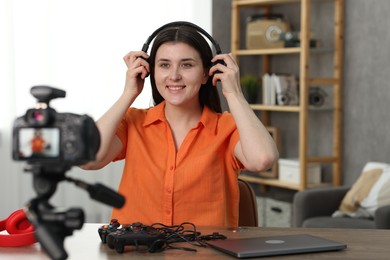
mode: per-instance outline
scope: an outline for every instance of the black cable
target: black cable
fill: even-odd
[[[168,226],[161,223],[155,223],[150,226],[157,229],[165,234],[163,238],[156,241],[150,248],[152,252],[162,251],[166,249],[177,249],[189,251],[198,251],[193,248],[172,246],[173,243],[182,242],[188,243],[193,246],[204,247],[208,246],[204,241],[208,240],[225,239],[227,237],[217,232],[212,233],[214,234],[201,236],[200,232],[196,231],[196,227],[193,223],[189,222],[184,222],[179,225]],[[191,226],[191,229],[186,229],[185,226]],[[157,244],[160,248],[156,248]]]
[[[222,239],[226,239],[226,237],[216,232],[210,235],[201,236],[201,233],[196,230],[196,226],[190,222],[184,222],[179,225],[168,226],[161,223],[155,223],[149,226],[138,223],[137,227],[142,227],[142,230],[147,230],[159,233],[161,236],[150,244],[147,245],[147,251],[151,253],[163,251],[169,249],[175,249],[195,252],[198,251],[194,248],[177,246],[172,245],[175,243],[184,242],[192,246],[199,247],[205,247],[208,245],[203,241],[209,240]],[[138,251],[140,250],[139,246],[138,241],[134,241],[135,250]],[[122,225],[122,230],[129,227]]]
[[[179,225],[168,226],[161,223],[155,223],[150,226],[157,229],[161,231],[165,234],[164,238],[155,242],[160,243],[161,247],[165,249],[179,249],[189,251],[196,251],[196,249],[184,247],[175,247],[170,244],[180,242],[185,242],[190,244],[196,246],[204,247],[204,244],[199,242],[197,238],[201,233],[196,231],[196,226],[192,223],[188,222],[184,222]],[[193,229],[185,229],[185,225],[190,225]],[[153,252],[157,249],[153,245],[151,248]],[[162,242],[165,243],[161,245]]]

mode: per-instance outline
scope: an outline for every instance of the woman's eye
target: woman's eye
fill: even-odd
[[[192,64],[190,63],[186,63],[182,64],[182,67],[187,68],[193,67],[192,66]]]
[[[169,64],[167,63],[160,63],[160,65],[158,65],[162,68],[169,68]]]

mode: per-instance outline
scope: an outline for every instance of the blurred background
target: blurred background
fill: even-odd
[[[211,34],[211,0],[162,0],[158,1],[148,0],[139,1],[117,0],[0,0],[0,90],[0,167],[1,171],[0,194],[0,219],[4,219],[12,212],[25,206],[28,201],[36,195],[32,187],[32,173],[24,173],[25,163],[13,161],[11,157],[12,125],[15,118],[24,115],[26,110],[35,106],[36,100],[30,93],[30,87],[37,85],[47,85],[62,89],[67,92],[66,98],[56,99],[50,105],[60,113],[70,112],[78,114],[86,114],[97,120],[118,98],[124,86],[126,67],[122,59],[129,51],[141,49],[148,36],[157,28],[169,22],[183,20],[196,23]],[[61,182],[51,203],[58,208],[81,207],[85,210],[87,222],[108,222],[111,209],[107,206],[91,200],[88,194],[70,183]],[[122,173],[123,162],[116,162],[98,171],[84,171],[75,166],[67,174],[91,183],[100,182],[116,189]],[[143,92],[132,106],[147,107],[151,104],[150,85],[148,81]]]

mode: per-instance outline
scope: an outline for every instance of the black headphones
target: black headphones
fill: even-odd
[[[141,50],[147,53],[149,46],[153,39],[162,31],[167,28],[185,26],[190,27],[196,30],[208,39],[213,45],[217,54],[222,54],[221,49],[219,45],[212,36],[203,29],[200,27],[192,23],[184,21],[178,21],[176,22],[172,22],[164,25],[159,28],[152,33],[148,38],[144,44]]]
[[[147,39],[142,48],[143,52],[147,53],[150,44],[155,37],[162,31],[167,28],[185,26],[190,27],[194,29],[205,37],[211,42],[215,49],[215,51],[217,55],[222,53],[221,49],[219,45],[213,37],[203,29],[195,24],[194,24],[190,22],[182,21],[178,21],[176,22],[172,22],[164,25],[159,28],[152,33]],[[214,64],[221,63],[219,64],[226,65],[223,60],[221,60],[217,60]],[[220,73],[220,71],[216,71],[215,73]]]

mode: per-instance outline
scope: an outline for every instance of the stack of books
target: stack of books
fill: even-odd
[[[264,105],[284,105],[282,106],[291,105],[298,105],[299,101],[297,81],[294,75],[270,74],[264,74],[262,78],[263,84],[262,83],[263,88],[262,91],[263,101],[262,99]]]

